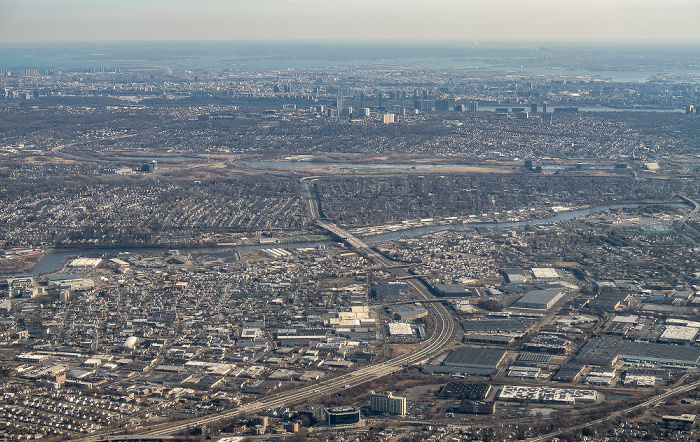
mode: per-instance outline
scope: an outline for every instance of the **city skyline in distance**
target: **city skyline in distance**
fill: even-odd
[[[547,0],[516,2],[507,0],[443,1],[435,4],[417,0],[388,0],[378,4],[367,0],[348,2],[309,0],[226,1],[220,0],[206,0],[194,3],[181,0],[155,0],[145,3],[132,0],[117,2],[77,0],[2,0],[0,4],[0,42],[85,41],[168,41],[246,40],[325,41],[415,40],[438,41],[472,40],[577,41],[700,41],[700,32],[695,23],[700,15],[700,3],[693,0],[670,0],[662,3],[654,0],[618,0],[613,2],[597,0],[584,3]]]

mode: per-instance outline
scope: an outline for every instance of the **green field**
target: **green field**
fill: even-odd
[[[279,239],[280,244],[300,242],[312,242],[327,241],[331,239],[331,237],[327,235],[298,235]]]

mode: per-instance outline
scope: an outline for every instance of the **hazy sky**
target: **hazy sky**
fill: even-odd
[[[61,40],[74,41],[131,40],[380,40],[384,39],[467,40],[615,40],[619,39],[648,40],[700,40],[700,0],[342,0],[0,0],[0,42]]]

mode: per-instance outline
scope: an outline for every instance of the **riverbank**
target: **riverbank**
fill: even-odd
[[[460,230],[467,231],[476,228],[514,228],[532,225],[552,224],[614,209],[636,208],[642,206],[665,205],[680,207],[687,207],[688,203],[683,203],[664,201],[643,201],[637,202],[617,203],[583,208],[555,213],[550,217],[513,221],[504,220],[500,221],[476,221],[462,224],[454,223],[416,226],[406,229],[365,236],[365,242],[370,243],[397,240],[405,237],[416,236],[443,230]],[[124,254],[153,253],[166,253],[174,248],[154,245],[150,246],[129,247],[117,246],[106,248],[85,248],[69,250],[62,249],[48,250],[35,266],[30,270],[19,273],[0,273],[4,276],[36,276],[52,273],[60,270],[67,259],[78,256],[95,257]],[[328,245],[332,241],[317,241],[313,242],[282,242],[262,244],[244,244],[234,245],[230,243],[223,245],[218,245],[190,248],[180,248],[180,252],[189,253],[197,252],[203,254],[218,253],[233,249],[240,252],[270,248],[280,248],[287,249],[316,247],[320,245]],[[305,235],[310,238],[315,238],[315,235]]]

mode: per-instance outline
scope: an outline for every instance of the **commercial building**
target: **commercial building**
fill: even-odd
[[[305,405],[300,409],[296,412],[301,416],[306,416],[312,424],[323,420],[326,414],[324,408],[322,404],[315,403],[311,403]]]
[[[374,413],[388,413],[403,416],[406,412],[406,397],[393,396],[393,393],[388,391],[371,392],[371,394],[370,410]]]
[[[489,384],[483,383],[474,384],[476,383],[453,382],[449,382],[439,390],[442,396],[469,400],[484,400],[490,393],[493,387]]]
[[[413,330],[410,324],[402,322],[393,322],[388,324],[389,335],[393,337],[402,336],[414,336]]]
[[[573,405],[577,403],[590,403],[595,402],[598,397],[598,393],[594,390],[570,389],[560,389],[544,387],[536,387],[505,385],[502,389],[499,395],[499,400],[505,401],[526,402],[536,402],[560,404]]]
[[[485,402],[479,401],[465,400],[460,403],[459,408],[459,412],[463,413],[476,414],[495,414],[496,408],[495,402]]]
[[[334,407],[326,410],[328,426],[341,426],[358,424],[361,420],[360,410],[358,408],[351,406],[345,406],[341,407]]]
[[[407,304],[403,305],[399,304],[391,307],[390,310],[393,316],[397,319],[403,321],[410,321],[422,318],[428,315],[428,311],[420,305],[411,304]]]

